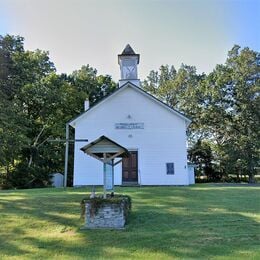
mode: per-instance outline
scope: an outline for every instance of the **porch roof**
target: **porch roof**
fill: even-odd
[[[129,153],[127,149],[114,141],[103,135],[97,139],[88,144],[81,148],[82,151],[87,154],[103,162],[107,161],[111,161],[112,159],[119,158],[128,157]]]

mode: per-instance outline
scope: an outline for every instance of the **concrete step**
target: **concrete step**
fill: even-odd
[[[124,187],[139,187],[140,185],[136,182],[123,182],[121,186]]]

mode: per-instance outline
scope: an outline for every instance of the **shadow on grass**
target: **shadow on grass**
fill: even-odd
[[[109,257],[120,258],[146,257],[157,258],[173,257],[186,258],[209,258],[213,256],[230,256],[239,251],[253,251],[257,248],[259,241],[259,228],[257,220],[249,213],[259,213],[259,206],[257,200],[259,190],[253,189],[248,190],[243,188],[208,188],[202,189],[190,188],[159,187],[155,188],[142,188],[126,189],[118,188],[119,192],[125,193],[133,197],[133,209],[131,213],[129,223],[125,231],[97,230],[80,231],[79,227],[84,223],[79,220],[80,212],[79,203],[86,191],[72,193],[68,197],[65,191],[45,194],[43,189],[42,194],[38,192],[35,196],[14,200],[10,198],[0,198],[1,211],[0,215],[2,224],[8,224],[8,221],[14,221],[18,216],[17,224],[11,225],[5,229],[1,229],[0,244],[2,254],[9,256],[30,255],[36,249],[40,257],[52,257],[56,256],[84,258],[88,257],[99,258]],[[48,233],[59,226],[59,230],[56,235],[48,236]],[[46,224],[46,235],[42,230]],[[27,245],[25,250],[22,245]],[[35,233],[30,231],[35,229]],[[36,233],[40,230],[40,234]]]

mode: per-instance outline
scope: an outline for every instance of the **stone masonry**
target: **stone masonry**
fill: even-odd
[[[86,202],[85,205],[85,228],[108,228],[119,229],[124,228],[126,221],[127,214],[126,209],[122,203],[103,203],[100,207],[96,209],[96,212],[93,212],[93,210],[91,210],[91,202]]]

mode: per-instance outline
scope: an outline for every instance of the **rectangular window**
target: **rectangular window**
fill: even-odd
[[[167,175],[173,175],[174,173],[174,163],[166,163],[166,169]]]

